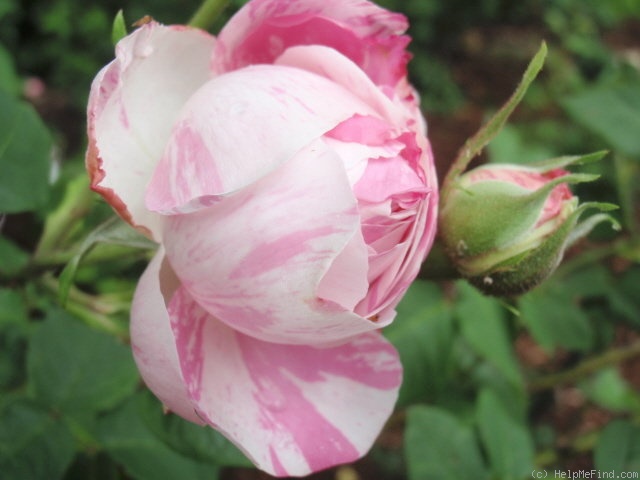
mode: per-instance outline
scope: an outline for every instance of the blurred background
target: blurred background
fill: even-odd
[[[570,478],[569,472],[639,473],[640,465],[640,0],[381,0],[377,3],[408,15],[412,27],[410,78],[420,93],[441,179],[460,147],[508,97],[543,39],[550,49],[544,69],[509,123],[477,161],[523,163],[564,155],[608,149],[607,158],[580,170],[601,175],[600,180],[574,188],[580,199],[618,203],[619,233],[604,224],[571,250],[555,275],[539,288],[518,298],[498,300],[483,296],[463,282],[434,278],[428,267],[400,305],[398,319],[384,332],[400,351],[406,373],[398,407],[370,454],[359,462],[310,476],[314,479],[359,480],[521,480],[546,472],[549,478]],[[133,288],[150,255],[148,245],[111,228],[111,209],[87,190],[84,167],[86,101],[92,78],[113,57],[112,22],[121,8],[128,26],[146,14],[163,23],[186,23],[200,3],[195,0],[0,0],[0,479],[7,480],[45,479],[236,480],[267,479],[217,433],[162,414],[160,403],[142,388],[127,345],[128,308]],[[213,31],[244,1],[232,0]]]

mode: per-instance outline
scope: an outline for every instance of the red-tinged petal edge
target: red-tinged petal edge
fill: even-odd
[[[86,165],[91,181],[91,188],[103,196],[125,220],[155,240],[160,240],[162,218],[154,212],[149,212],[144,205],[144,191],[166,144],[176,115],[190,96],[213,75],[209,65],[215,39],[203,31],[180,26],[165,26],[152,22],[140,28],[120,41],[116,48],[116,59],[99,72],[92,84],[87,111],[89,144],[86,156]]]

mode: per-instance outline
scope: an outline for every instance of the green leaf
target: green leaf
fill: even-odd
[[[0,330],[7,325],[16,324],[22,324],[26,323],[27,317],[27,311],[22,296],[16,291],[8,289],[0,289]]]
[[[65,267],[59,278],[60,282],[59,299],[61,304],[65,305],[77,270],[83,257],[94,247],[99,243],[114,244],[143,249],[153,249],[157,248],[157,244],[148,239],[117,216],[113,216],[99,226],[87,236],[74,256]]]
[[[221,434],[210,427],[197,425],[187,421],[176,415],[164,414],[162,404],[152,395],[142,395],[138,402],[142,420],[153,434],[173,450],[182,455],[197,461],[224,466],[250,467],[253,465],[241,451]]]
[[[640,137],[637,133],[640,129],[640,76],[609,84],[599,85],[564,98],[561,103],[574,120],[602,137],[616,149],[623,153],[637,158],[640,157]]]
[[[557,347],[562,347],[573,350],[586,351],[592,347],[594,339],[593,328],[586,313],[581,309],[567,289],[558,281],[552,281],[520,297],[518,304],[521,314],[521,319],[531,332],[535,340],[544,348],[549,351]]]
[[[18,95],[21,87],[21,82],[16,73],[12,58],[8,51],[0,44],[0,89],[13,95]]]
[[[466,283],[460,282],[459,287],[460,297],[456,302],[455,312],[464,338],[478,355],[486,360],[505,376],[512,383],[517,386],[523,386],[523,379],[514,353],[504,317],[503,308],[498,300],[483,295]]]
[[[64,424],[53,416],[37,407],[24,402],[16,403],[7,406],[0,416],[0,475],[7,480],[56,480],[62,478],[63,474],[73,459],[75,448],[73,437]]]
[[[613,309],[622,315],[625,320],[632,325],[640,328],[640,299],[637,294],[637,289],[640,284],[640,268],[636,267],[630,269],[619,278],[614,287],[610,290],[609,300]]]
[[[177,479],[202,480],[218,480],[218,467],[210,463],[198,462],[179,454],[160,441],[147,427],[140,416],[140,412],[145,402],[140,403],[142,397],[136,396],[128,400],[122,407],[100,419],[97,429],[97,437],[111,456],[124,467],[127,472],[138,480],[173,480]]]
[[[93,330],[65,312],[53,310],[32,338],[27,360],[27,366],[31,384],[31,391],[39,402],[56,408],[71,415],[84,412],[98,412],[115,406],[134,391],[139,379],[129,348],[111,337]]]
[[[0,390],[16,387],[24,382],[25,373],[24,360],[29,330],[26,306],[20,294],[15,291],[7,289],[0,289]]]
[[[534,448],[532,439],[528,430],[523,423],[515,419],[508,411],[501,399],[492,390],[484,389],[479,396],[477,404],[477,418],[480,435],[490,460],[490,466],[495,478],[502,480],[519,480],[528,476],[534,467]]]
[[[3,260],[0,263],[0,276],[11,277],[27,266],[29,259],[29,255],[21,249],[10,240],[0,234],[0,258]]]
[[[628,413],[640,413],[640,396],[620,374],[616,368],[610,368],[599,371],[592,379],[581,384],[582,389],[590,400],[605,408],[614,412]]]
[[[33,210],[44,204],[48,197],[49,187],[50,155],[52,142],[50,134],[32,107],[24,102],[18,100],[8,93],[0,89],[0,173],[0,213],[14,213]]]
[[[114,45],[117,44],[120,39],[124,38],[127,34],[127,30],[122,9],[117,12],[117,13],[114,19],[112,29],[112,42]]]
[[[415,406],[408,409],[405,437],[405,448],[409,480],[487,480],[489,476],[481,455],[472,429],[460,423],[458,419],[452,414],[439,408],[424,406]]]
[[[622,472],[640,472],[640,427],[624,420],[613,420],[601,433],[594,451],[594,463],[596,468],[603,472],[617,471],[619,475]]]
[[[418,280],[412,284],[397,309],[397,319],[382,332],[392,342],[399,352],[404,369],[403,381],[399,396],[398,404],[403,405],[422,400],[432,400],[447,393],[447,386],[452,377],[454,364],[453,359],[453,326],[451,310],[444,301],[441,290],[433,284]]]

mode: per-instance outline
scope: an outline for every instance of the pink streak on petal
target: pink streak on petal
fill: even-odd
[[[171,319],[171,326],[174,334],[179,357],[181,362],[183,377],[191,398],[196,402],[200,401],[203,367],[203,329],[208,315],[204,312],[184,294],[174,295],[168,307],[168,311]]]
[[[401,367],[396,349],[377,332],[363,334],[341,345],[323,348],[294,346],[263,342],[235,331],[205,313],[190,297],[185,288],[179,288],[172,299],[171,318],[184,377],[189,380],[189,392],[199,415],[215,428],[219,429],[249,455],[259,467],[272,474],[300,476],[341,463],[353,461],[363,455],[370,447],[392,410],[401,380]]]
[[[281,463],[273,447],[270,446],[269,449],[270,458],[273,466],[274,475],[279,477],[283,477],[288,475],[287,471]]]
[[[160,249],[142,276],[136,289],[131,310],[131,342],[135,361],[145,383],[169,410],[193,422],[201,424],[202,420],[197,417],[182,375],[180,360],[171,326],[169,314],[164,303],[173,295],[172,291],[163,292],[163,284],[172,283],[171,272],[163,269],[164,252]]]
[[[298,379],[304,384],[326,382],[327,375],[340,376],[380,390],[395,389],[399,384],[399,373],[395,359],[395,350],[388,344],[381,348],[379,343],[368,338],[333,349],[319,349],[301,346],[291,346],[284,350],[280,345],[259,343],[249,337],[241,336],[237,341],[250,375],[258,389],[253,398],[261,406],[263,424],[266,429],[276,431],[282,429],[290,433],[312,471],[318,471],[332,465],[358,458],[358,451],[344,433],[322,416],[293,379]],[[388,358],[376,364],[372,363],[372,357]]]
[[[145,205],[151,210],[166,213],[190,213],[252,184],[275,170],[339,123],[357,113],[372,114],[373,110],[358,97],[339,85],[317,75],[289,66],[256,65],[219,76],[202,86],[185,104],[166,148],[148,185]],[[189,147],[189,154],[183,154],[182,143]]]
[[[171,203],[172,199],[180,199],[179,202],[183,204],[191,200],[189,194],[194,188],[194,184],[198,184],[197,191],[219,191],[222,187],[222,183],[216,170],[214,157],[200,134],[189,124],[183,121],[174,127],[172,139],[162,157],[171,157],[172,161],[182,166],[181,169],[169,170],[170,163],[165,159],[161,159],[154,175],[154,196],[152,205],[147,204],[150,209],[157,209],[156,204],[162,205]]]
[[[298,231],[289,233],[273,241],[261,243],[255,246],[253,250],[245,256],[234,270],[230,273],[229,278],[233,280],[240,278],[257,276],[279,267],[309,249],[308,242],[314,239],[338,233],[339,232],[330,226],[324,226],[308,230]]]
[[[218,54],[226,59],[226,68],[233,69],[253,63],[270,63],[287,48],[298,45],[319,45],[332,48],[349,58],[367,73],[376,84],[394,87],[406,74],[406,65],[410,57],[405,48],[411,39],[403,34],[408,25],[405,16],[384,10],[372,3],[355,0],[310,0],[303,2],[282,2],[275,0],[255,0],[250,2],[235,15],[220,32]]]
[[[102,195],[125,220],[154,239],[160,240],[162,218],[146,209],[144,203],[145,188],[161,155],[177,114],[187,99],[212,76],[207,63],[216,42],[213,37],[198,29],[167,27],[153,22],[143,26],[120,41],[116,48],[116,58],[96,76],[91,88],[87,116],[89,142],[85,163],[91,179],[91,188]]]

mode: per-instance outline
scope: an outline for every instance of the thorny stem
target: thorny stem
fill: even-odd
[[[539,377],[529,382],[528,387],[531,392],[536,392],[553,388],[559,385],[573,383],[605,367],[619,364],[625,361],[640,355],[640,339],[628,345],[623,347],[611,349],[597,356],[585,360],[575,367],[565,371]]]
[[[204,0],[189,22],[190,26],[203,29],[207,29],[212,26],[219,15],[224,9],[229,1],[227,0]]]

